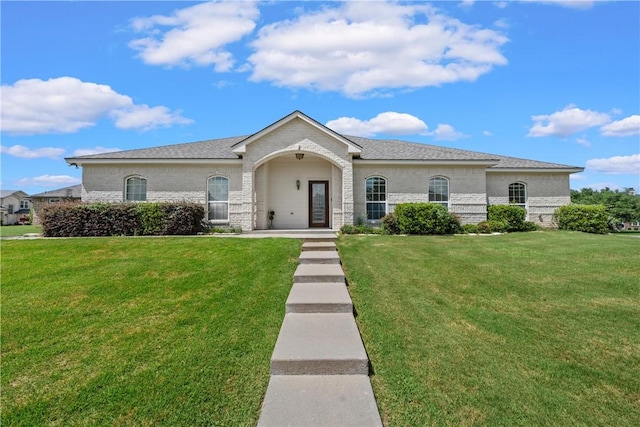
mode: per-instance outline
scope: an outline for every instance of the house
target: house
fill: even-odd
[[[20,190],[0,190],[0,223],[3,225],[7,225],[26,224],[30,222],[31,202],[28,194]]]
[[[90,202],[145,201],[192,201],[206,206],[209,221],[249,230],[270,228],[269,213],[274,211],[273,228],[284,229],[316,227],[336,229],[363,220],[375,223],[402,202],[432,202],[444,205],[464,223],[476,223],[486,219],[487,206],[491,204],[517,204],[525,208],[531,221],[551,227],[553,210],[570,202],[569,175],[584,170],[578,167],[396,140],[380,140],[341,135],[299,111],[295,111],[252,135],[68,158],[67,164],[83,168],[82,200]]]
[[[72,186],[31,195],[31,199],[33,206],[33,223],[37,225],[41,224],[42,210],[45,206],[52,204],[75,202],[81,202],[81,193],[82,185],[79,185]]]

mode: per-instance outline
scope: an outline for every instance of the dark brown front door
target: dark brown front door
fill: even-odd
[[[329,206],[328,181],[309,181],[309,227],[329,227]]]

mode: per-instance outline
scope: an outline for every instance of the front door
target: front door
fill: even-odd
[[[322,227],[329,228],[329,196],[328,191],[329,185],[329,181],[309,181],[309,227]]]

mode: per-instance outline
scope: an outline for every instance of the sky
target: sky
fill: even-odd
[[[71,1],[55,2],[7,1],[0,2],[1,46],[1,187],[33,194],[81,183],[82,170],[67,166],[64,157],[253,134],[297,109],[342,134],[377,138],[389,138],[584,167],[584,171],[571,176],[571,188],[640,189],[640,1],[553,1],[325,2],[321,1],[213,2],[158,1],[120,2]]]

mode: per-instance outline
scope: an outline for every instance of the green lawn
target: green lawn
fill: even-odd
[[[22,236],[28,233],[41,233],[41,227],[33,225],[12,225],[10,226],[0,226],[0,237],[5,237]]]
[[[158,238],[101,238],[18,241],[2,241],[2,307],[1,328],[2,350],[2,426],[81,425],[252,426],[256,424],[269,377],[269,361],[284,315],[285,301],[290,289],[301,242],[291,239]]]
[[[386,426],[475,425],[500,426],[580,425],[591,426],[640,426],[640,238],[629,236],[605,236],[565,232],[537,232],[489,236],[453,236],[449,237],[343,236],[338,242],[351,293],[357,312],[357,320],[374,372],[371,382]]]

